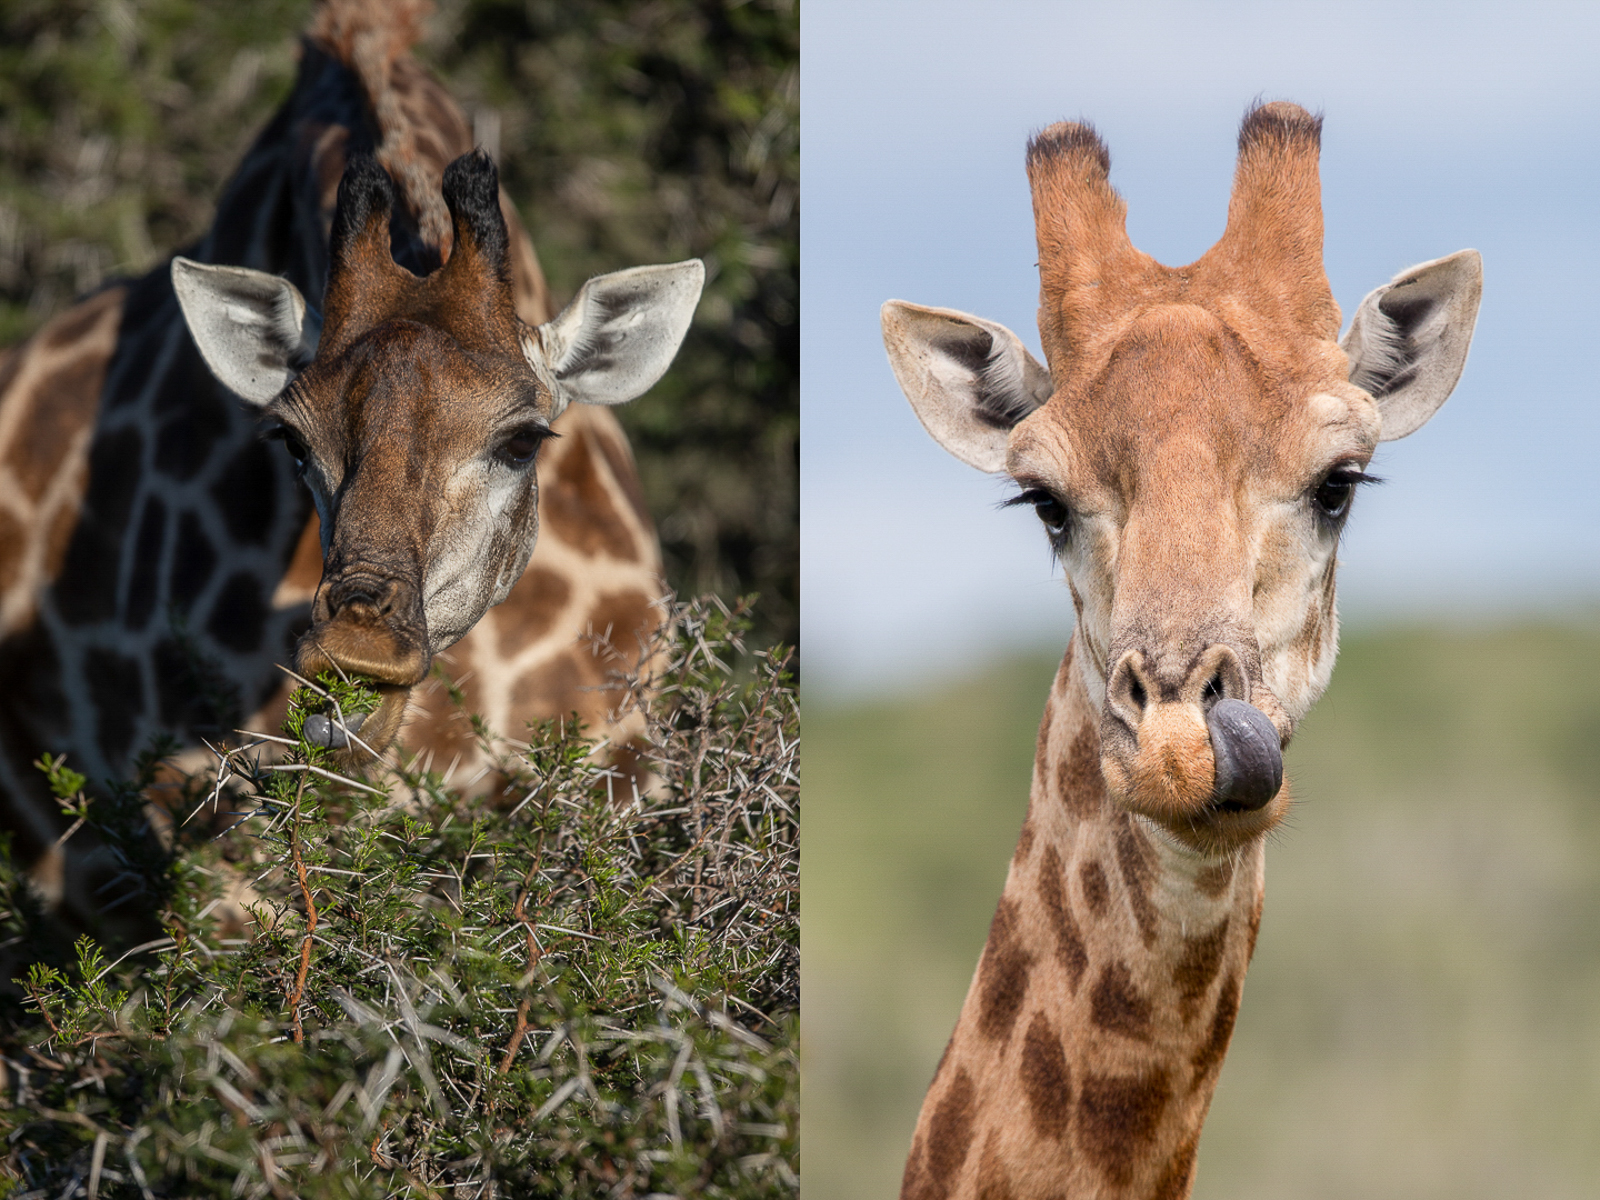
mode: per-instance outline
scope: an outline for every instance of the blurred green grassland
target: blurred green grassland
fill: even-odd
[[[707,293],[672,371],[645,398],[618,410],[639,461],[647,501],[659,524],[670,583],[683,595],[761,593],[756,642],[798,639],[798,4],[793,0],[440,0],[416,55],[442,76],[491,153],[534,241],[558,304],[591,275],[635,265],[701,256],[708,266]],[[292,84],[309,0],[253,0],[248,4],[205,4],[194,0],[0,0],[0,347],[10,345],[109,277],[140,274],[205,232],[221,187]]]
[[[1600,1193],[1600,619],[1494,628],[1403,628],[1347,632],[1331,688],[1304,723],[1286,762],[1297,804],[1268,849],[1266,914],[1237,1029],[1201,1147],[1196,1197],[1592,1197]],[[1037,722],[1056,658],[1015,658],[960,682],[905,698],[807,707],[804,1168],[811,1195],[846,1199],[894,1194],[917,1109],[971,979],[1025,810]]]

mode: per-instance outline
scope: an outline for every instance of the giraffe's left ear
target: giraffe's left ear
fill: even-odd
[[[1350,381],[1370,394],[1377,403],[1382,419],[1380,441],[1400,439],[1420,428],[1449,397],[1463,370],[1476,320],[1482,289],[1482,259],[1476,250],[1463,250],[1447,257],[1415,266],[1369,294],[1361,303],[1341,344],[1350,361]]]
[[[321,316],[308,306],[298,289],[285,278],[246,268],[201,263],[175,256],[171,269],[174,288],[193,339],[217,380],[249,402],[259,406],[269,403],[314,357],[322,326]]]
[[[701,260],[693,259],[681,263],[639,267],[590,278],[563,312],[536,330],[537,341],[556,380],[558,413],[569,401],[610,406],[632,400],[652,387],[668,369],[682,342],[699,301],[705,274]]]
[[[895,376],[920,421],[937,442],[957,458],[988,473],[1004,472],[1011,429],[1050,399],[1052,388],[1049,372],[1028,351],[1017,336],[1003,325],[961,312],[890,300],[881,307],[883,340]]]

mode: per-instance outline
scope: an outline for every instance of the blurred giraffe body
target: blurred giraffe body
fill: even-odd
[[[309,621],[343,498],[319,520],[289,453],[261,439],[257,413],[213,379],[186,325],[166,263],[143,278],[105,289],[62,314],[0,360],[0,670],[8,685],[0,701],[0,782],[4,822],[45,893],[85,920],[103,903],[118,866],[81,835],[53,852],[61,821],[33,759],[58,752],[93,781],[121,776],[154,735],[171,732],[189,746],[239,727],[275,728],[289,690],[283,671]],[[612,415],[588,403],[566,405],[546,394],[565,386],[549,362],[530,371],[525,397],[556,437],[538,436],[537,491],[529,465],[518,514],[534,552],[497,563],[480,618],[433,640],[390,712],[390,738],[409,707],[401,745],[465,785],[485,771],[470,727],[443,684],[425,677],[434,653],[471,711],[511,736],[533,721],[574,712],[604,732],[618,700],[614,673],[640,669],[640,647],[661,622],[660,551],[626,440]],[[329,235],[346,166],[374,154],[392,209],[382,231],[388,269],[422,287],[451,274],[459,231],[440,189],[448,164],[472,150],[470,127],[444,89],[409,56],[424,6],[333,1],[320,7],[305,38],[296,85],[223,192],[212,229],[187,253],[200,264],[230,264],[279,278],[316,304],[330,281]],[[481,155],[476,162],[474,228],[500,227],[493,307],[524,352],[560,332],[531,243]],[[430,499],[429,480],[408,498]]]
[[[1345,338],[1323,267],[1318,157],[1321,122],[1292,104],[1272,103],[1246,115],[1225,235],[1203,258],[1183,268],[1167,268],[1131,246],[1103,144],[1087,125],[1056,124],[1028,145],[1041,274],[1039,323],[1048,369],[1007,329],[974,316],[891,301],[883,307],[884,339],[900,384],[933,437],[970,465],[1011,476],[1040,517],[1066,572],[1078,622],[1040,723],[1029,809],[982,958],[921,1112],[903,1180],[902,1200],[1105,1198],[1180,1200],[1191,1192],[1200,1133],[1235,1022],[1262,912],[1264,837],[1285,815],[1281,750],[1330,679],[1338,642],[1334,579],[1338,540],[1353,494],[1378,443],[1414,432],[1451,393],[1466,358],[1482,283],[1473,250],[1413,268],[1365,298]]]

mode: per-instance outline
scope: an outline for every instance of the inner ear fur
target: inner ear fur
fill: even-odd
[[[1007,327],[961,312],[891,300],[882,305],[881,316],[884,343],[894,374],[922,424],[938,443],[958,459],[988,473],[1003,472],[1010,430],[1048,400],[1053,390],[1048,372]]]
[[[172,282],[187,324],[203,358],[217,380],[249,402],[258,406],[267,404],[314,358],[322,326],[321,318],[291,282],[278,276],[246,268],[202,263],[176,256],[171,263]]]
[[[1421,427],[1450,395],[1464,369],[1483,287],[1480,253],[1469,249],[1410,268],[1363,299],[1341,344],[1350,361],[1350,381],[1374,397],[1382,417],[1380,441],[1400,439]]]
[[[632,400],[655,384],[671,364],[688,330],[706,277],[702,261],[693,258],[680,263],[639,267],[590,278],[559,316],[536,329],[538,347],[556,380],[558,409],[573,401],[608,406]]]

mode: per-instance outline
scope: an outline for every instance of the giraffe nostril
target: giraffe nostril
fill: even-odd
[[[1146,706],[1148,698],[1145,688],[1137,675],[1133,673],[1130,680],[1128,694],[1129,700],[1133,707],[1141,712]]]
[[[1205,685],[1202,695],[1202,703],[1208,709],[1226,696],[1226,688],[1220,669]]]

